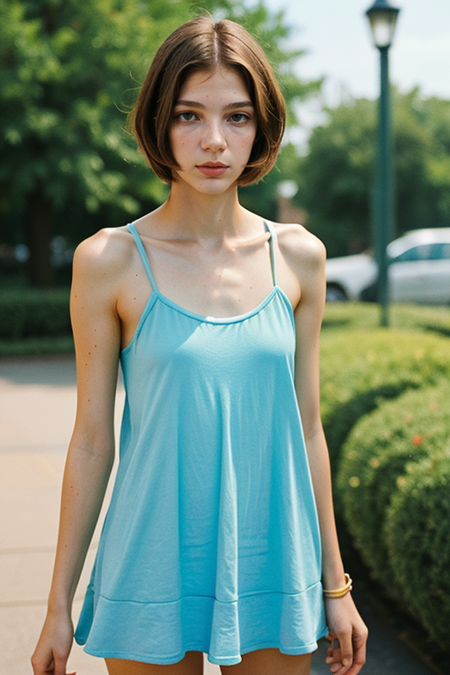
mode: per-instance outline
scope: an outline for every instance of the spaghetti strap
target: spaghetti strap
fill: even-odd
[[[134,224],[132,223],[128,223],[127,228],[133,237],[152,286],[153,292],[158,292],[158,288],[151,269],[146,251],[139,234]],[[277,239],[275,230],[268,222],[263,220],[266,229],[270,234],[269,242],[273,282],[274,286],[277,286],[276,263],[275,252]]]
[[[274,286],[277,286],[276,260],[275,256],[275,252],[277,241],[277,236],[275,230],[268,222],[264,220],[264,224],[267,230],[270,234],[269,242],[270,250],[271,262],[273,282]]]
[[[130,223],[126,226],[133,237],[141,257],[143,263],[151,283],[152,288],[154,292],[158,292],[158,288],[151,270],[149,262],[148,257],[143,244],[135,226],[133,223]]]

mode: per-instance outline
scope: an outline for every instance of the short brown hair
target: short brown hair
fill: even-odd
[[[172,117],[172,112],[182,85],[191,73],[201,70],[212,70],[220,66],[237,71],[244,80],[257,113],[258,129],[249,161],[238,180],[238,185],[246,185],[256,182],[269,172],[275,164],[285,125],[285,103],[272,69],[262,49],[251,35],[241,25],[229,20],[223,20],[216,23],[209,15],[197,17],[179,27],[166,39],[157,52],[150,67],[131,115],[134,129],[140,148],[157,175],[165,182],[174,181],[174,171],[179,169],[170,146],[168,130]]]

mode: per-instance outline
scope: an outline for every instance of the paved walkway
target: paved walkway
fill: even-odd
[[[32,672],[29,660],[39,634],[45,614],[46,600],[50,583],[57,529],[61,480],[65,456],[74,421],[76,394],[75,362],[70,357],[0,360],[0,514],[0,655],[0,673],[7,675],[25,675]],[[363,672],[367,675],[432,675],[433,671],[425,665],[392,634],[370,597],[360,588],[356,600],[371,633],[368,661]],[[75,669],[79,675],[107,675],[103,660],[88,656],[75,643],[70,659],[68,672]],[[74,605],[74,620],[80,611],[83,593],[98,541],[99,526],[95,533]],[[324,661],[325,642],[314,655],[312,675],[324,675],[330,672]],[[123,403],[123,391],[120,386],[117,397],[117,429]],[[220,675],[219,667],[206,663],[205,675]]]

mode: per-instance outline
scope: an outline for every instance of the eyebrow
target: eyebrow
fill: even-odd
[[[230,103],[224,106],[224,110],[229,110],[239,108],[253,108],[253,103],[249,100],[243,100]],[[201,109],[205,109],[206,107],[205,105],[199,102],[188,100],[181,99],[183,100],[178,100],[175,104],[176,107],[181,106],[196,108]]]

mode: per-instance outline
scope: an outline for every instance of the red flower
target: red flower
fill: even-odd
[[[423,440],[423,437],[420,435],[416,435],[413,439],[413,444],[417,446],[421,444]]]

